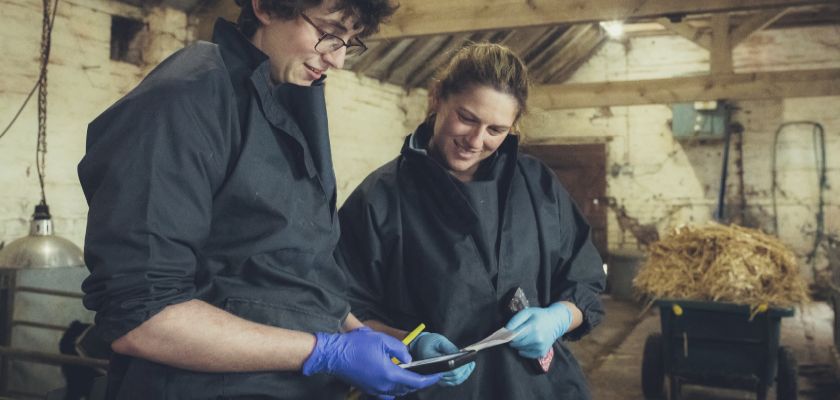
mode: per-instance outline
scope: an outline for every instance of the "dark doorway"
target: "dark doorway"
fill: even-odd
[[[606,146],[602,142],[593,144],[543,145],[522,146],[523,152],[535,156],[547,164],[554,172],[562,184],[569,192],[591,226],[592,230],[592,239],[601,256],[606,258],[607,252],[607,213],[608,205],[606,201]]]

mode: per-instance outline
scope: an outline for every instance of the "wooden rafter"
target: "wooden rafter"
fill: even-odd
[[[561,67],[553,70],[544,82],[562,83],[571,77],[578,68],[591,58],[606,40],[606,35],[599,29],[591,29],[586,40],[582,43],[569,51],[573,53],[567,57],[567,61],[563,63]]]
[[[426,46],[430,40],[423,38],[412,39],[411,43],[402,50],[390,63],[386,68],[381,78],[384,82],[390,80],[395,71],[406,64],[409,63],[411,58],[422,51]]]
[[[712,15],[711,23],[712,31],[712,36],[710,54],[710,69],[713,74],[727,74],[732,73],[733,69],[732,58],[732,46],[730,36],[730,20],[729,15],[725,13]]]
[[[589,28],[588,24],[582,24],[565,27],[561,35],[539,51],[537,55],[528,61],[529,68],[532,73],[532,78],[539,80],[536,76],[540,74],[545,68],[549,68],[555,59],[555,56],[567,46],[577,42],[586,32]]]
[[[828,4],[837,0],[715,0],[693,1],[663,0],[592,0],[582,1],[560,0],[457,0],[402,0],[400,8],[390,22],[384,26],[378,37],[383,38],[409,37],[470,31],[519,28],[529,26],[540,26],[613,20],[626,20],[644,18],[653,18],[676,14],[720,13],[756,9],[788,7],[818,4]]]
[[[447,40],[438,48],[433,57],[421,63],[408,74],[404,86],[409,87],[415,87],[424,83],[433,75],[437,67],[446,59],[451,56],[451,52],[461,46],[468,38],[468,34],[459,34],[457,35],[449,36]]]
[[[370,49],[360,56],[360,59],[355,61],[352,67],[353,70],[359,73],[364,73],[378,62],[391,51],[398,47],[400,41],[387,41],[383,43],[380,43],[377,47]]]
[[[590,54],[595,41],[599,42],[603,35],[600,28],[593,24],[583,24],[573,26],[563,36],[571,36],[570,40],[557,51],[553,53],[549,59],[541,67],[531,71],[531,77],[534,82],[538,83],[551,82],[555,80],[551,79],[562,70],[573,64],[579,65],[587,59]]]
[[[761,11],[744,21],[736,28],[732,30],[730,40],[733,48],[743,41],[752,33],[763,29],[770,25],[786,14],[791,9],[787,8],[782,9],[773,9]]]
[[[711,38],[700,30],[689,25],[688,22],[684,21],[678,23],[672,22],[667,18],[658,18],[657,21],[659,23],[668,30],[685,38],[693,42],[706,50],[711,50]]]
[[[526,51],[535,47],[540,41],[545,39],[547,31],[551,30],[550,28],[542,27],[530,27],[514,30],[513,30],[511,35],[499,44],[507,46],[520,56],[525,57]]]
[[[422,65],[431,57],[435,55],[442,44],[445,43],[447,38],[442,36],[423,38],[422,45],[403,56],[397,57],[388,68],[394,68],[389,73],[386,79],[384,75],[381,79],[400,84],[404,86],[405,82],[411,77],[412,72],[418,65]]]
[[[715,13],[756,9],[779,8],[821,4],[833,4],[837,0],[711,0],[697,1],[675,0],[593,0],[583,1],[561,0],[399,0],[400,8],[389,23],[383,26],[378,38],[395,38],[487,30],[493,30],[591,22],[620,19],[625,20],[662,17],[666,15]],[[216,16],[235,21],[240,9],[230,0],[217,0],[214,6],[194,15],[198,20],[198,39],[209,39]]]
[[[766,72],[700,76],[650,80],[597,83],[540,85],[533,89],[529,102],[534,107],[544,109],[562,109],[630,105],[657,104],[667,104],[679,102],[704,101],[725,99],[738,100],[825,96],[840,96],[840,69],[825,69],[776,72]]]

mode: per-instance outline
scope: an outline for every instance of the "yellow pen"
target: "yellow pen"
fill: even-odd
[[[410,332],[402,339],[402,343],[407,346],[426,328],[425,324],[421,323],[414,329]],[[352,388],[346,400],[359,400],[361,393],[358,389]],[[392,356],[392,362],[395,364],[400,364],[400,361],[396,358]]]
[[[420,323],[416,328],[406,335],[402,341],[407,347],[426,327],[424,323]],[[392,356],[392,361],[396,364],[400,364],[400,361],[396,358]]]

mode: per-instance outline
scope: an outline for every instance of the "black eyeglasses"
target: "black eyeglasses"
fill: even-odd
[[[363,42],[357,38],[350,39],[349,43],[338,37],[324,31],[320,28],[308,17],[305,14],[301,13],[301,17],[318,31],[321,36],[315,46],[315,50],[321,54],[328,54],[336,51],[343,47],[347,47],[346,54],[348,56],[358,56],[365,52],[367,48]]]

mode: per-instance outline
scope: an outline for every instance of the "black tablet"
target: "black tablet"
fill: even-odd
[[[474,360],[478,352],[470,350],[432,358],[417,361],[405,364],[401,364],[400,367],[424,375],[448,371],[457,368]]]

